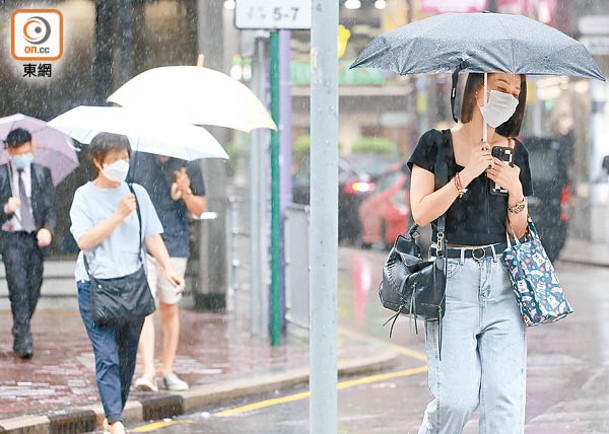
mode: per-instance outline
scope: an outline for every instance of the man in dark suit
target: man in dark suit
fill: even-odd
[[[26,129],[18,128],[11,131],[5,140],[6,150],[10,159],[8,164],[0,165],[0,222],[1,226],[0,236],[2,257],[5,267],[13,320],[12,334],[14,338],[13,351],[24,360],[33,357],[33,340],[30,328],[30,322],[39,298],[43,274],[43,254],[42,249],[50,245],[56,221],[55,192],[50,170],[33,162],[34,145],[30,134]]]

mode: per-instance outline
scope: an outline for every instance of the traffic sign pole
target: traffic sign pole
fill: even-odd
[[[280,172],[279,155],[280,149],[279,88],[279,37],[278,30],[273,30],[270,36],[270,70],[271,92],[271,111],[272,117],[279,130],[271,132],[271,345],[276,346],[281,345],[282,313],[281,293],[282,283],[282,268],[281,247],[282,231],[280,201]]]

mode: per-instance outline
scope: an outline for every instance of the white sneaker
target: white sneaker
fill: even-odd
[[[158,392],[157,379],[154,377],[143,376],[136,380],[135,385],[136,390],[150,392]]]
[[[175,373],[173,373],[163,378],[163,384],[165,389],[173,391],[184,391],[189,389],[189,384],[184,381],[178,377]]]
[[[104,418],[102,425],[103,429],[103,434],[112,434],[112,428],[108,422],[107,418]]]
[[[103,433],[106,434],[126,434],[125,428],[122,422],[116,422],[112,425],[110,425],[107,419],[108,418],[104,418],[102,426],[103,426]]]

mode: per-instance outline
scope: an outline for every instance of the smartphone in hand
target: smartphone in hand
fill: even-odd
[[[492,156],[501,160],[507,162],[511,165],[513,164],[513,155],[514,149],[507,147],[496,146],[492,148],[491,153]],[[497,184],[491,181],[490,183],[489,181],[490,191],[491,194],[504,195],[508,194],[507,190],[503,189]]]

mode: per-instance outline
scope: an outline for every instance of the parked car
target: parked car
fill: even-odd
[[[556,137],[526,137],[522,140],[529,151],[529,160],[531,171],[534,191],[534,195],[528,198],[530,216],[534,222],[545,250],[551,260],[556,260],[559,256],[567,237],[567,230],[571,214],[570,201],[571,192],[569,179],[567,170],[568,160],[571,150],[567,149],[568,143]]]
[[[338,171],[339,185],[338,198],[339,240],[344,240],[351,243],[357,242],[360,237],[360,225],[357,213],[361,201],[373,193],[375,189],[375,185],[370,176],[358,167],[350,163],[343,158],[340,158]],[[306,204],[310,204],[310,160],[304,158],[296,168],[293,174],[293,200],[295,203]]]
[[[373,179],[375,186],[374,193],[363,200],[358,210],[358,214],[361,227],[361,243],[363,248],[368,248],[374,245],[391,246],[398,234],[404,234],[408,226],[407,222],[409,218],[409,177],[408,170],[400,163],[393,163],[384,173]]]

